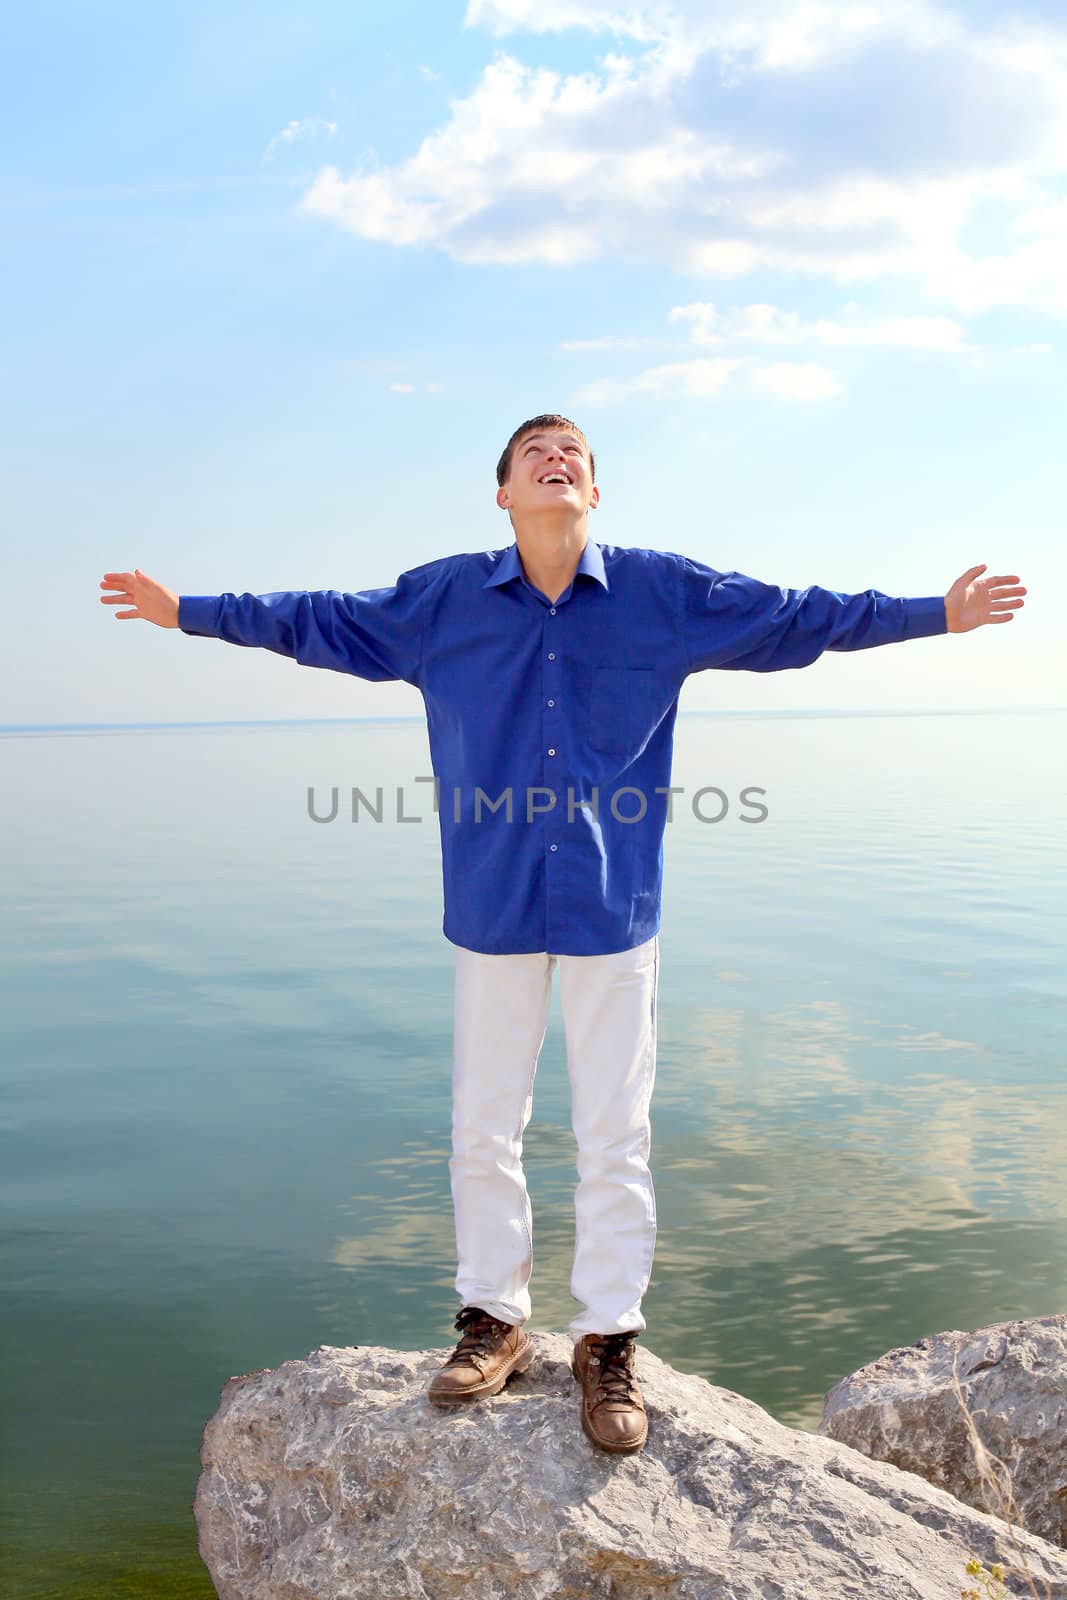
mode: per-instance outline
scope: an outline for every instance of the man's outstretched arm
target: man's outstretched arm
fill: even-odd
[[[769,671],[803,667],[815,661],[825,650],[852,651],[951,632],[964,632],[989,622],[1010,621],[1026,592],[1014,575],[981,578],[985,564],[970,569],[958,578],[945,595],[898,599],[871,589],[858,594],[843,594],[816,586],[801,590],[776,587],[734,571],[720,572],[692,559],[682,558],[682,615],[691,672],[712,668]]]
[[[265,648],[307,665],[343,672],[377,681],[415,681],[421,657],[428,570],[402,574],[395,585],[356,593],[332,591],[282,591],[262,595],[225,593],[211,596],[179,595],[137,569],[104,574],[102,603],[128,608],[114,612],[118,620],[138,619],[243,646]]]

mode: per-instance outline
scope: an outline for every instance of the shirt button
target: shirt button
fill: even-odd
[[[555,608],[554,606],[550,608],[550,614],[555,615],[556,613],[556,606]]]
[[[549,699],[546,704],[550,707],[554,707],[555,703],[556,703],[554,699]]]
[[[555,852],[558,850],[558,844],[552,843],[549,847],[550,851]]]
[[[554,661],[556,658],[555,652],[549,652],[547,657],[550,661]]]
[[[556,748],[549,748],[547,752],[548,756],[556,756]]]

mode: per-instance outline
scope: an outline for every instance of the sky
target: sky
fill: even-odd
[[[785,587],[932,596],[978,562],[1028,585],[1026,608],[1005,626],[821,659],[801,672],[695,674],[683,688],[682,710],[1024,708],[1067,703],[1062,607],[1067,263],[1067,20],[1060,2],[947,6],[917,0],[362,0],[358,3],[39,4],[6,18],[0,104],[0,278],[4,315],[0,511],[9,565],[2,724],[418,715],[422,699],[408,684],[372,684],[116,616],[99,602],[101,574],[138,566],[179,593],[376,588],[434,556],[510,545],[511,525],[495,504],[495,460],[518,422],[549,409],[574,418],[592,440],[602,498],[589,530],[600,543],[672,550]]]

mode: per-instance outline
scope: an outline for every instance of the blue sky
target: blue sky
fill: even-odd
[[[786,586],[933,595],[978,561],[1028,584],[1027,608],[1008,626],[820,661],[799,674],[701,674],[686,685],[682,709],[1063,705],[1065,654],[1058,602],[1063,571],[1064,324],[1067,317],[1067,24],[1051,5],[941,7],[923,0],[748,0],[473,0],[353,5],[35,5],[5,23],[0,275],[6,311],[0,504],[13,566],[1,719],[4,723],[417,713],[422,702],[408,686],[367,684],[114,617],[97,599],[102,571],[139,566],[181,593],[375,587],[434,555],[507,545],[511,526],[494,504],[496,456],[517,421],[548,408],[574,416],[592,438],[603,500],[591,528],[600,542],[666,548]]]

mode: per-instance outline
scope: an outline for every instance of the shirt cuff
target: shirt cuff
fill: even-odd
[[[943,634],[948,632],[944,596],[936,596],[906,599],[906,613],[903,639],[914,639]]]
[[[203,596],[181,595],[179,599],[178,616],[178,623],[180,630],[193,635],[212,637],[218,637],[219,596]]]

